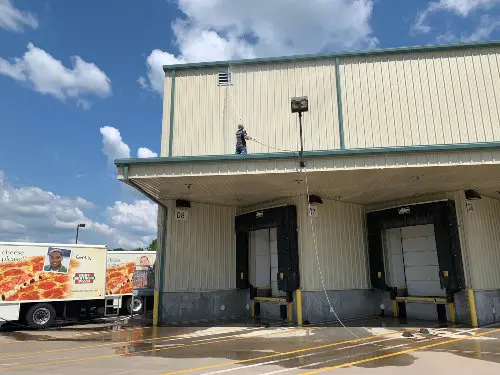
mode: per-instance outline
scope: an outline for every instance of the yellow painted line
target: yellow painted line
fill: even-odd
[[[287,352],[277,353],[248,359],[229,362],[219,364],[181,370],[164,373],[161,375],[170,375],[187,373],[191,372],[207,370],[222,367],[239,364],[282,356],[296,354],[314,350],[321,349],[338,346],[340,345],[353,343],[367,341],[371,339],[383,337],[401,333],[401,335],[404,331],[394,331],[394,332],[370,336],[361,338],[342,341],[318,346],[303,348]],[[419,328],[412,328],[405,331],[410,331],[421,329]]]
[[[1,355],[0,359],[26,358],[30,355],[34,355],[67,351],[86,349],[92,348],[112,346],[122,345],[126,344],[143,343],[155,341],[160,340],[173,339],[177,338],[194,339],[203,337],[201,336],[189,336],[193,334],[186,333],[177,335],[163,336],[146,339],[141,339],[125,341],[120,341],[102,344],[98,344],[83,346],[48,350],[27,352],[17,353],[8,353]],[[226,332],[215,333],[214,335],[221,334],[230,334],[232,329],[228,328]],[[239,334],[242,334],[241,331],[238,331]]]
[[[186,348],[225,342],[239,341],[252,338],[270,336],[283,333],[293,329],[286,329],[284,330],[280,330],[276,332],[267,333],[259,335],[260,334],[244,337],[239,337],[221,340],[207,341],[200,343],[174,346],[165,348],[153,349],[138,351],[124,355],[122,354],[115,354],[99,356],[78,358],[65,360],[55,361],[35,362],[23,365],[16,365],[3,364],[0,368],[0,372],[6,370],[27,368],[43,366],[48,366],[58,364],[72,363],[93,360],[128,356],[132,356],[136,354],[147,353],[170,350],[180,348]],[[295,328],[295,330],[303,330],[307,331],[308,329]],[[112,344],[116,346],[117,342]]]
[[[496,332],[500,332],[500,328],[492,330],[481,333],[474,334],[468,337],[464,337],[443,341],[436,343],[420,346],[397,352],[364,359],[356,361],[349,362],[342,364],[334,366],[327,367],[312,371],[302,374],[303,375],[311,375],[333,370],[336,369],[353,366],[359,364],[378,360],[397,356],[420,350],[448,344],[461,341],[470,339],[474,337],[482,336],[491,334]]]

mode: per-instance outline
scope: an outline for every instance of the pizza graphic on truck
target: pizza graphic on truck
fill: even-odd
[[[75,248],[28,246],[3,246],[0,250],[0,302],[21,301],[61,300],[102,298],[104,296],[105,264],[106,249],[98,247],[94,248]]]
[[[123,295],[132,294],[134,289],[146,288],[151,286],[151,278],[156,257],[156,253],[149,251],[109,251],[107,255],[106,284],[106,295]]]

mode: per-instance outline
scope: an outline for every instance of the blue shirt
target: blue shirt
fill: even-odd
[[[236,146],[241,146],[246,147],[246,141],[245,136],[246,138],[247,134],[246,130],[242,129],[239,129],[236,133]]]

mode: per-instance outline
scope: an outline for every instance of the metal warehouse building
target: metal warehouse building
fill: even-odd
[[[160,324],[258,315],[266,318],[289,319],[300,324],[334,320],[330,304],[341,319],[364,317],[384,313],[423,319],[455,321],[480,325],[494,322],[500,309],[500,42],[477,44],[412,48],[165,66],[161,158],[116,160],[119,178],[159,204],[158,229],[157,311],[154,320]],[[299,165],[300,134],[298,116],[291,111],[291,98],[308,96],[308,111],[302,115],[305,169]],[[248,141],[249,154],[235,155],[235,133],[240,122],[257,142]]]

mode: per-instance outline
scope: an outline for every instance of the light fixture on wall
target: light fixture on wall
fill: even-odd
[[[291,100],[291,113],[298,113],[299,120],[300,142],[301,146],[300,155],[300,167],[305,169],[305,162],[303,159],[303,148],[302,125],[302,113],[308,111],[308,96],[304,96],[300,97],[293,97]]]
[[[322,198],[316,195],[309,195],[309,204],[323,204]]]
[[[177,200],[176,201],[176,207],[179,208],[190,208],[190,202],[186,200],[179,199]]]
[[[468,200],[477,200],[481,199],[481,195],[479,193],[474,190],[473,190],[470,189],[465,191],[465,198]]]

